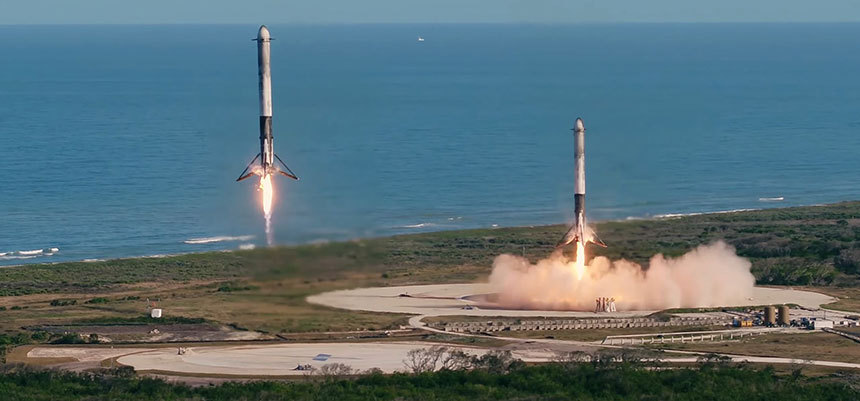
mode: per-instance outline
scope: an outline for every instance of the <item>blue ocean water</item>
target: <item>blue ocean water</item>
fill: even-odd
[[[581,115],[587,126],[587,211],[591,219],[619,219],[667,214],[813,204],[860,198],[860,24],[599,24],[595,25],[391,25],[269,26],[276,40],[272,44],[275,150],[303,180],[277,179],[274,221],[276,242],[290,244],[443,229],[559,223],[571,218],[573,189],[572,124]],[[254,183],[233,181],[259,149],[255,25],[160,26],[0,26],[0,265],[178,253],[264,244],[263,220]],[[781,202],[759,201],[780,196]]]

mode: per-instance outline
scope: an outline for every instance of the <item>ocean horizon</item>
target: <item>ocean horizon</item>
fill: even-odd
[[[582,116],[586,126],[586,212],[591,220],[608,220],[832,203],[860,199],[860,113],[860,23],[592,23],[584,24],[381,24],[271,25],[275,150],[302,179],[297,182],[275,177],[274,227],[276,244],[288,245],[430,231],[565,223],[571,218],[573,206],[573,120]],[[256,48],[253,41],[258,25],[0,25],[0,102],[0,189],[0,265],[105,259],[264,247],[263,219],[253,178],[236,184],[236,177],[259,150]]]

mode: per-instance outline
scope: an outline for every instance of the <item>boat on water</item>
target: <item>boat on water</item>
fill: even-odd
[[[423,42],[426,40],[423,37],[419,36],[417,41],[419,42]]]

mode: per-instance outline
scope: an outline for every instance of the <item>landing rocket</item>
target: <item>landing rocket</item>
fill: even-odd
[[[270,56],[270,43],[272,39],[267,27],[263,25],[259,29],[257,37],[252,40],[257,42],[260,110],[260,151],[240,175],[236,181],[240,181],[253,175],[264,176],[279,173],[298,181],[298,178],[273,150],[272,117],[272,98]],[[259,158],[260,163],[255,165]],[[275,163],[276,159],[279,165]]]
[[[585,216],[585,129],[583,119],[577,118],[575,122],[574,133],[575,178],[574,205],[575,219],[572,226],[557,245],[557,247],[562,247],[574,242],[589,243],[604,247],[606,246],[594,233],[587,228]]]

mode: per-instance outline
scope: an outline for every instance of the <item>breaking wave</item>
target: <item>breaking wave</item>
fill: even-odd
[[[401,227],[406,228],[416,228],[433,227],[437,226],[437,224],[431,223],[418,223],[420,224],[406,225]]]
[[[183,241],[186,244],[190,244],[194,245],[201,244],[205,244],[221,242],[246,241],[249,241],[255,237],[252,235],[244,235],[242,236],[219,236],[211,237],[193,238]]]
[[[701,212],[681,213],[676,213],[658,214],[653,216],[654,219],[671,219],[690,216],[695,216],[707,214],[721,214],[741,212],[752,211],[758,210],[759,209],[745,208],[740,209],[736,209],[719,211]],[[629,216],[628,219],[632,219]]]
[[[418,229],[423,228],[446,227],[454,227],[461,222],[464,218],[461,216],[455,216],[451,217],[446,217],[443,222],[441,216],[437,222],[421,222],[421,223],[396,226],[393,228],[406,229]]]
[[[6,252],[0,252],[0,260],[30,259],[45,256],[51,256],[58,252],[60,248],[53,247],[41,249],[33,250],[22,250]]]

